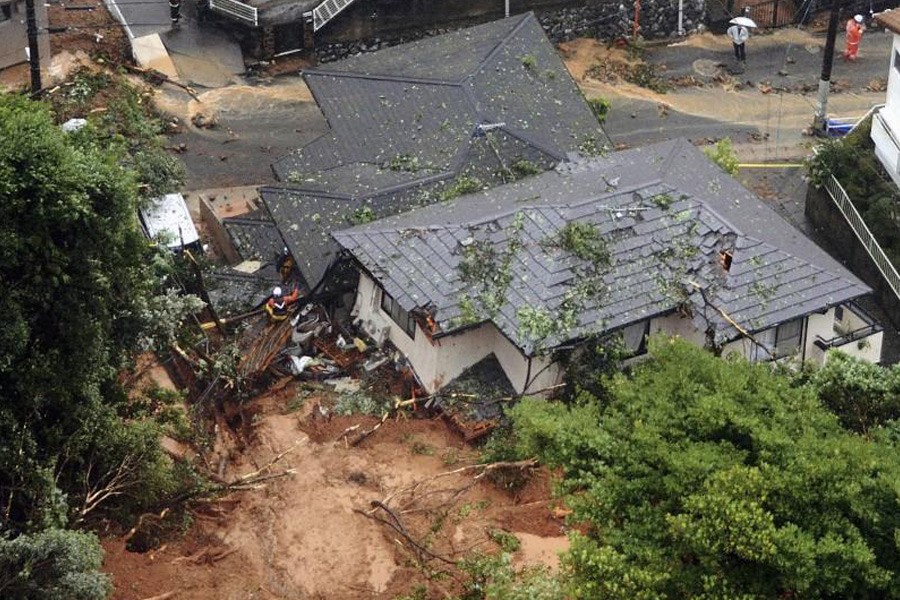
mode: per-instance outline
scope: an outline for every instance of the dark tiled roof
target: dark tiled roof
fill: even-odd
[[[499,41],[511,35],[527,16],[521,15],[510,18],[498,20],[484,24],[380,50],[374,53],[366,53],[327,65],[330,71],[388,77],[426,79],[444,81],[459,81],[474,72],[497,46]]]
[[[606,137],[534,16],[530,13],[328,64],[327,68],[308,70],[304,75],[332,131],[295,153],[281,158],[272,165],[276,175],[292,190],[270,191],[263,196],[286,239],[293,235],[286,230],[299,226],[303,232],[310,215],[345,212],[326,222],[329,227],[345,226],[363,202],[373,201],[382,216],[410,209],[410,203],[402,201],[408,188],[416,188],[420,202],[433,202],[439,195],[422,193],[422,188],[460,176],[477,177],[487,186],[500,181],[499,173],[521,158],[547,169],[589,141],[605,141]],[[303,273],[312,286],[315,274],[323,272],[334,249],[325,235],[325,242],[301,250],[311,270]],[[479,125],[501,125],[486,136],[477,132]]]
[[[702,332],[713,321],[720,342],[735,337],[738,331],[717,312],[720,307],[744,328],[754,332],[868,293],[869,289],[737,182],[720,171],[686,141],[675,141],[567,166],[539,176],[443,204],[434,205],[338,233],[334,237],[407,310],[430,305],[444,333],[472,317],[465,304],[472,304],[480,286],[461,275],[468,246],[489,247],[498,264],[511,256],[508,285],[487,286],[488,297],[499,289],[500,302],[491,316],[483,301],[475,300],[479,318],[490,318],[508,338],[528,352],[534,351],[534,336],[527,335],[527,311],[534,308],[557,319],[585,274],[585,263],[551,242],[571,223],[591,224],[604,237],[611,262],[601,270],[603,292],[577,303],[577,323],[541,342],[551,346],[593,332],[615,329],[676,310],[686,304],[694,308],[693,319]],[[733,251],[733,261],[727,273],[720,265],[720,251]]]
[[[235,249],[243,260],[257,260],[265,263],[275,261],[281,254],[284,247],[284,242],[280,233],[266,211],[259,209],[251,213],[236,217],[230,217],[223,219],[223,224],[230,236]]]
[[[900,34],[900,10],[892,9],[874,15],[874,18],[877,23],[896,34]]]

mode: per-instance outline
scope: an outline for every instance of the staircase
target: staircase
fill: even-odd
[[[313,9],[313,28],[314,32],[319,30],[323,27],[355,0],[325,0]]]

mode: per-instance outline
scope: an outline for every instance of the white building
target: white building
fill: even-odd
[[[751,360],[775,360],[790,356],[822,363],[831,347],[877,363],[881,356],[882,329],[853,303],[872,290],[683,139],[566,166],[519,182],[335,233],[335,239],[353,257],[360,270],[354,313],[361,326],[378,341],[388,340],[405,355],[428,391],[437,390],[493,352],[517,392],[536,393],[559,382],[564,372],[552,359],[553,350],[568,347],[591,335],[618,333],[635,357],[644,352],[646,335],[659,332],[678,336],[727,354],[737,353]]]
[[[891,61],[888,77],[886,99],[885,104],[874,112],[871,130],[871,137],[875,144],[875,153],[895,183],[900,187],[900,10],[891,10],[875,15],[875,21],[893,33]]]

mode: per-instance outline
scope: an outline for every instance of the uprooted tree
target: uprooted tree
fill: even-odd
[[[17,568],[6,558],[17,542],[60,567],[75,569],[59,577],[91,579],[96,560],[69,560],[59,554],[66,527],[92,517],[101,505],[111,514],[127,514],[150,505],[175,485],[171,465],[158,446],[159,427],[150,420],[121,417],[127,400],[116,380],[117,372],[128,363],[150,324],[146,319],[158,280],[151,267],[150,250],[136,223],[139,180],[125,156],[133,139],[114,143],[93,124],[72,135],[61,132],[47,106],[12,95],[0,95],[0,315],[0,484],[0,574]],[[100,551],[94,537],[77,538],[81,557]],[[107,587],[95,582],[72,597],[104,597]],[[30,589],[20,575],[0,584]],[[63,531],[42,539],[42,531]]]

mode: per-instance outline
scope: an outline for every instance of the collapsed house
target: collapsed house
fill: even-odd
[[[304,72],[304,77],[329,124],[329,132],[295,153],[281,158],[272,166],[283,187],[262,188],[259,192],[309,288],[314,290],[339,258],[338,247],[331,236],[333,232],[549,169],[574,152],[597,153],[606,145],[607,137],[534,16],[530,13],[363,55]]]
[[[593,336],[616,335],[633,357],[644,352],[647,335],[659,332],[682,337],[727,355],[735,352],[751,360],[775,360],[791,356],[823,363],[827,349],[835,348],[874,362],[880,361],[882,330],[854,301],[871,292],[869,288],[684,139],[559,166],[555,171],[334,233],[334,238],[354,260],[360,273],[353,312],[359,325],[378,342],[389,341],[404,354],[427,390],[433,393],[483,358],[494,354],[517,393],[534,393],[557,384],[564,373],[553,352]]]

